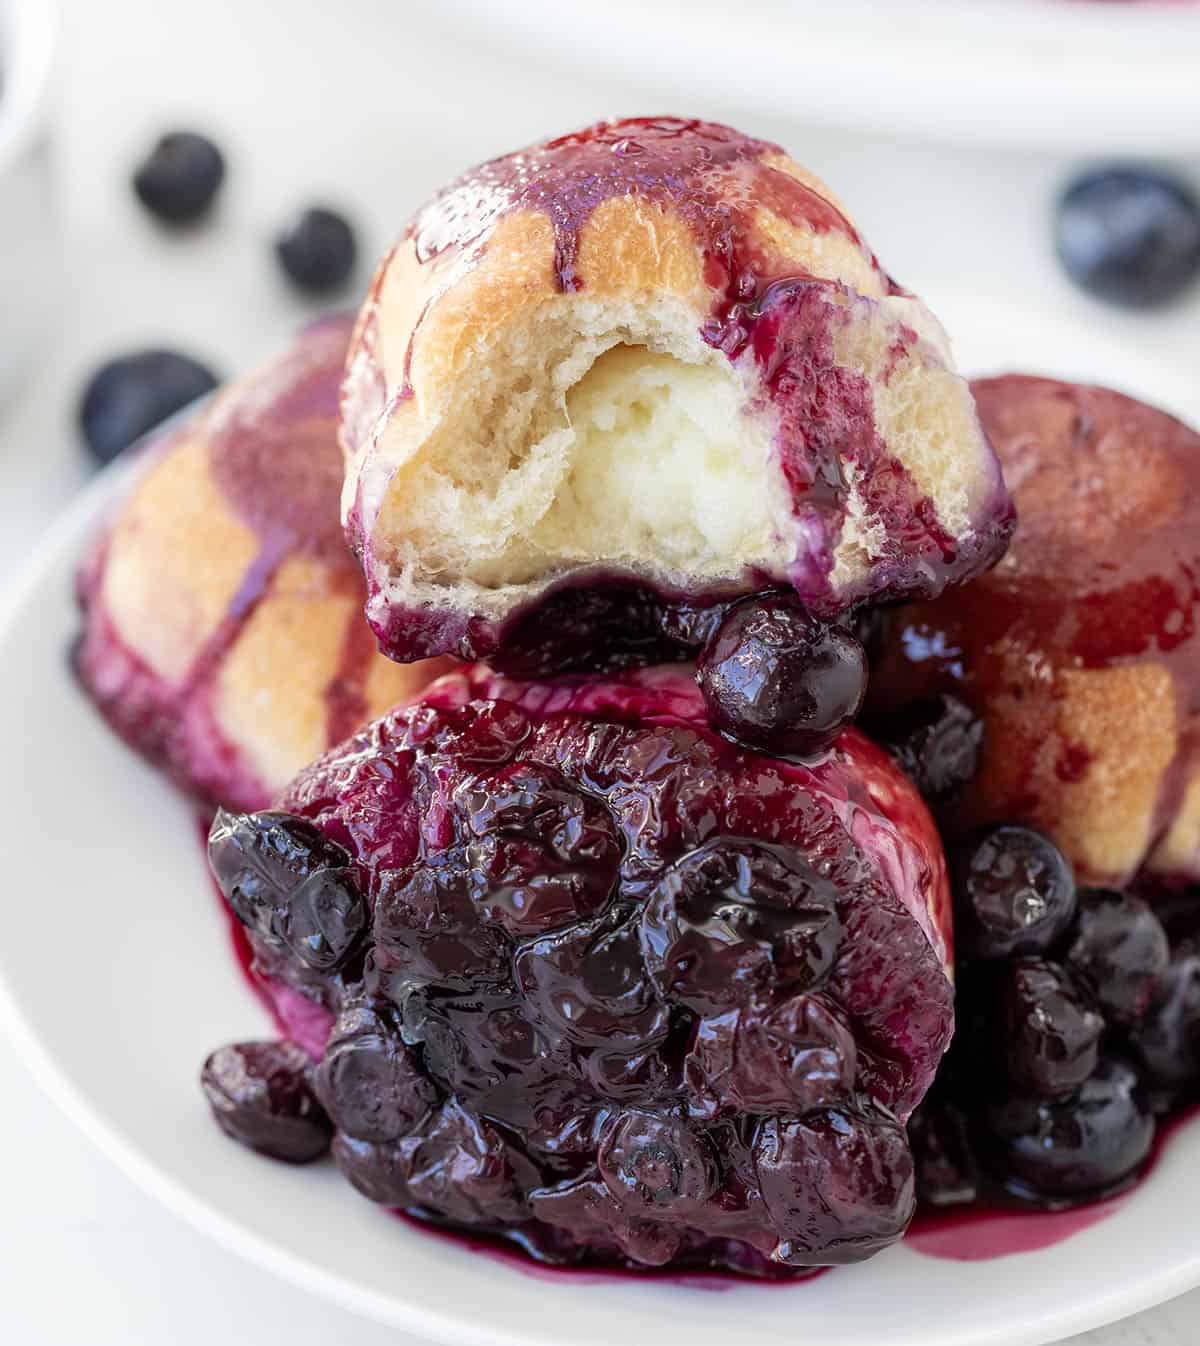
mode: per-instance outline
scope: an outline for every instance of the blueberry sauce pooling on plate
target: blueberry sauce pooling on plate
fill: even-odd
[[[631,1267],[712,1267],[765,1276],[860,1259],[900,1237],[913,1211],[913,1168],[903,1122],[928,1085],[951,1032],[944,869],[927,813],[885,755],[850,729],[814,764],[791,764],[736,747],[707,728],[701,696],[687,676],[665,669],[611,682],[515,683],[481,671],[443,679],[416,705],[389,715],[302,774],[276,813],[217,818],[210,845],[214,872],[264,971],[337,1014],[317,1071],[316,1091],[335,1128],[333,1157],[352,1184],[371,1199],[453,1227],[509,1238],[545,1261]]]
[[[640,118],[601,124],[481,165],[447,188],[419,212],[397,248],[411,248],[419,263],[438,270],[431,294],[411,329],[399,402],[412,395],[410,361],[426,315],[487,252],[490,231],[509,213],[536,212],[550,218],[555,234],[554,281],[564,293],[587,289],[577,267],[581,231],[598,207],[627,195],[682,218],[702,251],[712,306],[699,331],[704,340],[734,361],[752,360],[762,397],[777,414],[776,447],[792,513],[805,524],[806,548],[783,575],[744,578],[763,589],[790,582],[812,612],[831,617],[865,594],[833,589],[834,550],[843,530],[851,473],[869,513],[880,521],[878,548],[861,582],[877,599],[933,595],[995,563],[1012,532],[1013,512],[997,476],[995,496],[981,525],[956,538],[943,527],[932,504],[880,436],[870,379],[835,357],[836,342],[859,308],[900,294],[842,212],[813,186],[782,168],[783,150],[720,125],[674,118]],[[642,661],[649,646],[675,659],[697,653],[730,598],[730,583],[669,593],[615,572],[564,580],[565,591],[542,596],[500,621],[444,607],[376,608],[382,590],[368,563],[369,614],[384,649],[405,661],[447,651],[525,676],[580,667],[612,667]],[[856,295],[846,284],[806,274],[757,221],[764,212],[803,234],[840,235],[859,251],[877,282],[873,297]],[[348,421],[350,444],[358,444],[387,412],[387,390],[378,359],[379,293],[386,261],[365,304],[350,379],[374,387]],[[895,324],[893,365],[921,339],[911,327]],[[570,608],[582,587],[600,625],[572,622]],[[564,616],[577,635],[573,645],[560,627]]]

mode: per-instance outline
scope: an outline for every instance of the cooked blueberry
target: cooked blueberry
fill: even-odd
[[[1200,273],[1200,203],[1177,178],[1140,168],[1118,167],[1083,174],[1068,187],[1058,206],[1056,229],[1057,252],[1068,273],[1081,287],[1096,296],[1129,307],[1151,307],[1174,298]]]
[[[1079,1197],[1100,1195],[1130,1177],[1149,1154],[1155,1130],[1154,1121],[1138,1096],[1138,1076],[1125,1062],[1103,1058],[1092,1076],[1069,1098],[1059,1101],[1013,1096],[989,1104],[984,1113],[991,1158],[1000,1175],[1015,1192],[1040,1197]]]
[[[649,1217],[682,1210],[706,1201],[715,1185],[715,1161],[704,1138],[690,1130],[683,1119],[631,1108],[619,1115],[601,1140],[597,1161],[604,1183],[623,1208]]]
[[[306,819],[271,811],[241,815],[218,810],[209,835],[208,852],[211,869],[233,913],[269,947],[285,948],[309,968],[328,973],[342,964],[358,944],[367,922],[366,906],[349,869],[349,854]]]
[[[526,1211],[515,1180],[513,1162],[521,1159],[488,1122],[471,1116],[452,1100],[426,1116],[415,1134],[398,1141],[372,1142],[337,1133],[333,1143],[333,1157],[343,1173],[367,1198],[387,1205],[412,1206],[455,1223],[519,1219]]]
[[[163,135],[132,177],[134,190],[145,207],[162,220],[174,224],[195,221],[208,211],[224,179],[226,163],[216,145],[206,137],[192,132],[180,131]]]
[[[1102,1011],[1112,1023],[1134,1024],[1146,1010],[1153,995],[1157,978],[1166,970],[1170,955],[1167,937],[1159,919],[1144,901],[1129,894],[1093,889],[1080,894],[1078,921],[1066,955],[1070,968],[1090,987]]]
[[[955,897],[955,935],[960,955],[970,958],[999,959],[1015,954],[1034,954],[1046,951],[1069,925],[1076,908],[1076,894],[1072,870],[1065,858],[1048,838],[1029,828],[1003,825],[965,842],[950,857],[951,878]]]
[[[768,1013],[738,1010],[698,1022],[685,1064],[685,1077],[690,1091],[689,1110],[697,1116],[713,1117],[734,1113],[805,1113],[849,1101],[856,1082],[857,1050],[854,1038],[838,1009],[821,994],[804,994],[790,998]]]
[[[173,414],[216,387],[218,380],[208,367],[189,357],[166,349],[147,349],[106,362],[89,378],[80,403],[79,422],[87,447],[98,461],[106,463]]]
[[[978,773],[983,743],[983,721],[958,699],[948,694],[917,703],[900,715],[889,720],[882,730],[881,741],[890,751],[926,800],[935,805],[948,803]]]
[[[390,1141],[410,1133],[436,1103],[438,1093],[402,1040],[399,1022],[388,1008],[355,1003],[343,1011],[335,1024],[317,1077],[320,1095],[339,1129],[360,1140]]]
[[[936,1207],[965,1205],[976,1200],[979,1189],[977,1168],[969,1137],[967,1119],[960,1107],[946,1097],[927,1097],[909,1120],[908,1133],[914,1157],[918,1201]]]
[[[276,241],[276,253],[286,274],[299,289],[316,294],[326,293],[338,289],[346,283],[353,271],[357,255],[357,244],[353,228],[343,215],[329,209],[314,207],[305,210],[298,215]]]
[[[207,1058],[201,1073],[201,1085],[218,1124],[227,1135],[258,1152],[292,1163],[304,1163],[317,1159],[328,1151],[333,1128],[311,1086],[312,1061],[304,1050],[293,1042],[266,1041],[234,1044],[219,1049]]]
[[[1082,993],[1062,966],[1039,959],[1025,959],[1014,962],[1008,970],[1005,1010],[1008,1077],[1019,1092],[1053,1098],[1068,1095],[1084,1083],[1096,1067],[1104,1021],[1086,992]]]
[[[1130,1041],[1144,1079],[1156,1089],[1171,1091],[1196,1090],[1200,1085],[1200,955],[1186,954],[1174,958],[1158,980],[1148,1009],[1131,1034]]]
[[[859,642],[842,626],[822,624],[807,613],[796,597],[782,594],[755,595],[734,605],[699,658],[697,676],[714,726],[737,742],[774,755],[802,757],[822,752],[856,716],[865,697],[867,674],[865,654]]]
[[[891,1117],[841,1109],[815,1113],[801,1119],[771,1118],[760,1124],[753,1148],[755,1171],[765,1203],[782,1234],[774,1255],[775,1259],[794,1266],[840,1264],[862,1260],[898,1238],[911,1220],[915,1206],[914,1165],[904,1129]]]
[[[511,942],[502,930],[485,922],[473,898],[479,884],[461,847],[440,855],[432,856],[405,871],[383,871],[378,878],[373,925],[375,967],[382,973],[397,972],[406,979],[429,978],[466,989],[478,978],[500,980],[511,956]]]
[[[617,879],[622,851],[610,816],[602,801],[570,787],[560,774],[525,764],[507,767],[462,789],[459,803],[471,836],[465,855],[476,884],[475,900],[483,918],[515,936],[533,935],[597,911],[606,901]]]
[[[583,1046],[642,1046],[661,1039],[669,1027],[668,1010],[658,1002],[644,965],[637,921],[629,909],[617,907],[603,916],[524,944],[514,962],[515,977],[534,1015],[554,1031]]]
[[[661,994],[702,1014],[717,1013],[749,1003],[768,1004],[776,996],[818,987],[829,971],[842,934],[834,885],[815,871],[798,850],[735,838],[712,841],[685,856],[662,878],[645,906],[641,926],[641,942],[646,965]]]

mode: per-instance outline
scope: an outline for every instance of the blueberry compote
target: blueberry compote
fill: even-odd
[[[885,754],[851,728],[807,765],[733,745],[708,726],[702,694],[683,671],[653,669],[613,681],[514,682],[479,669],[441,679],[420,703],[391,713],[304,772],[280,802],[288,812],[219,817],[211,840],[215,873],[265,972],[337,1014],[316,1071],[315,1091],[333,1126],[332,1156],[349,1181],[368,1198],[438,1224],[512,1241],[543,1262],[636,1269],[701,1267],[769,1277],[862,1259],[900,1237],[914,1212],[914,1167],[904,1124],[929,1085],[952,1031],[947,882],[939,844],[925,807]]]
[[[1025,828],[1004,825],[966,840],[951,859],[957,928],[965,937],[958,969],[957,1034],[937,1083],[910,1124],[921,1199],[939,1208],[981,1201],[1052,1210],[1095,1201],[1132,1183],[1150,1155],[1157,1118],[1192,1099],[1200,1082],[1200,963],[1189,940],[1172,942],[1152,906],[1133,893],[1076,889],[1069,866],[1047,839]]]

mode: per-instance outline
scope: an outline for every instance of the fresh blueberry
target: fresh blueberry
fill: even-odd
[[[963,957],[990,959],[1045,952],[1069,925],[1076,908],[1075,883],[1070,865],[1050,840],[1032,829],[1004,824],[966,841],[950,857],[951,878],[954,891],[956,940]]]
[[[1080,893],[1077,925],[1066,956],[1072,971],[1090,987],[1107,1019],[1116,1024],[1135,1024],[1148,1008],[1159,976],[1167,969],[1170,953],[1167,937],[1159,919],[1144,901],[1130,894],[1101,890]]]
[[[931,700],[918,702],[882,727],[880,738],[927,801],[936,805],[949,803],[978,773],[982,749],[984,722],[958,699],[949,695],[941,695]]]
[[[1149,1154],[1155,1130],[1154,1120],[1139,1097],[1138,1076],[1125,1062],[1106,1058],[1076,1093],[1061,1102],[1012,1095],[989,1104],[984,1115],[989,1154],[1000,1178],[1016,1193],[1037,1199],[1099,1196],[1129,1178]]]
[[[1150,307],[1173,299],[1200,271],[1200,207],[1195,196],[1174,177],[1137,168],[1119,167],[1086,173],[1069,186],[1059,203],[1056,222],[1056,244],[1059,257],[1072,278],[1084,289],[1098,297],[1129,307]]]
[[[1064,968],[1040,959],[1024,959],[1013,962],[1008,969],[1005,1017],[1008,1077],[1019,1092],[1053,1098],[1068,1095],[1083,1084],[1096,1067],[1104,1020],[1085,993],[1079,991]]]
[[[213,390],[219,381],[209,368],[190,357],[165,349],[150,349],[111,360],[97,370],[86,385],[79,410],[79,423],[88,448],[97,460],[105,464],[154,427],[197,398]]]
[[[181,131],[163,135],[132,177],[134,190],[145,207],[163,221],[178,224],[197,220],[208,211],[224,179],[225,163],[222,154],[210,139],[196,133]]]
[[[329,1149],[333,1127],[311,1088],[311,1060],[299,1045],[288,1041],[239,1043],[221,1048],[208,1057],[201,1074],[201,1085],[216,1120],[225,1134],[259,1152],[294,1164],[313,1161]]]
[[[344,285],[352,273],[357,255],[357,244],[353,228],[345,217],[329,209],[314,207],[301,212],[276,241],[276,253],[287,275],[300,290],[315,294],[331,292]]]
[[[858,714],[866,692],[867,668],[863,647],[847,629],[818,622],[793,595],[775,593],[752,596],[733,605],[700,657],[696,673],[713,725],[730,739],[777,756],[804,757],[823,751]]]

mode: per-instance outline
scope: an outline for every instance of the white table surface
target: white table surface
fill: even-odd
[[[1200,368],[1200,294],[1168,314],[1146,319],[1113,314],[1071,291],[1047,248],[1047,212],[1056,186],[1072,165],[1064,159],[868,140],[769,122],[721,101],[680,110],[667,89],[633,90],[599,72],[592,83],[546,73],[387,0],[65,0],[58,121],[63,240],[61,322],[56,340],[38,354],[19,398],[0,409],[0,574],[12,573],[90,472],[73,428],[80,383],[95,362],[121,349],[159,340],[192,349],[228,372],[272,349],[309,312],[285,291],[269,255],[269,239],[288,210],[311,199],[344,204],[360,222],[367,256],[378,251],[409,209],[452,170],[547,132],[622,111],[686,111],[725,117],[784,141],[851,201],[868,236],[894,272],[937,305],[939,291],[1012,297],[1024,293],[1177,364],[1182,352]],[[417,1346],[393,1331],[362,1321],[267,1277],[192,1231],[134,1187],[42,1097],[8,1044],[0,1039],[0,1152],[5,1158],[0,1220],[0,1341],[28,1346],[210,1346],[214,1342],[287,1342],[289,1346]],[[230,171],[217,219],[198,234],[167,239],[138,210],[127,187],[128,166],[157,132],[173,124],[210,129],[229,154]],[[1193,1346],[1200,1337],[1199,1291],[1133,1320],[1076,1339],[1076,1346]]]

